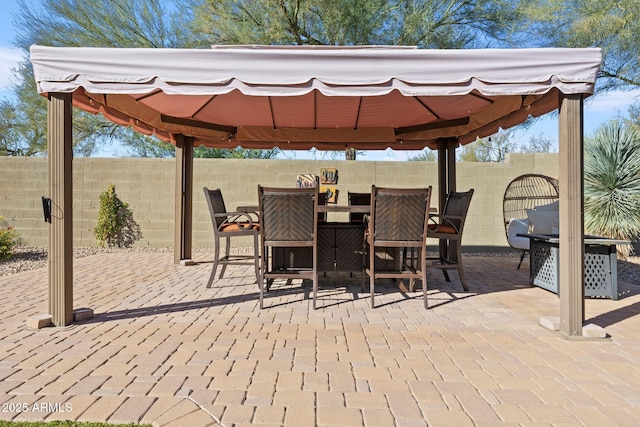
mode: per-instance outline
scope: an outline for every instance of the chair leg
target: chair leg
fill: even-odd
[[[260,260],[259,251],[258,237],[257,233],[255,234],[254,235],[254,262],[256,278],[256,282],[260,281],[259,280],[260,273],[259,258]]]
[[[375,287],[375,247],[370,244],[369,247],[369,264],[370,262],[369,269],[370,293],[370,298],[371,308],[375,307],[374,301]]]
[[[450,278],[446,269],[442,269],[443,274],[445,278],[446,282],[451,282]]]
[[[258,277],[259,295],[259,309],[263,309],[264,289],[264,274],[262,274]]]
[[[215,249],[214,252],[214,258],[212,270],[207,284],[207,288],[211,287],[215,279],[215,275],[217,270],[217,268],[219,261],[219,253],[220,243],[219,238],[216,243]]]
[[[226,270],[229,261],[230,245],[231,247],[230,241],[230,237],[226,237],[225,254],[225,255],[222,259],[222,267],[219,279],[222,279]]]
[[[365,282],[366,268],[367,246],[366,240],[363,239],[362,251],[361,260],[362,264],[361,273],[361,292],[365,293]]]
[[[314,271],[313,278],[313,299],[312,303],[313,307],[313,311],[317,309],[316,301],[317,297],[318,285],[318,276],[317,272]]]
[[[461,250],[461,244],[457,244],[457,263],[460,280],[464,290],[469,291],[463,271],[462,261]]]
[[[427,289],[427,277],[426,273],[427,269],[426,250],[426,245],[424,249],[418,248],[418,255],[421,260],[422,285],[423,291],[423,296],[424,308],[427,309],[429,308],[428,304]]]
[[[523,262],[523,260],[525,256],[527,251],[525,250],[523,250],[521,254],[519,263],[517,267],[518,271],[519,270]]]

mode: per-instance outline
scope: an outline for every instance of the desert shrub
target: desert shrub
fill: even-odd
[[[110,185],[108,189],[100,195],[100,206],[97,224],[93,231],[99,245],[104,247],[106,243],[110,247],[130,247],[143,236],[140,227],[133,218],[133,213],[128,204],[119,199],[115,191],[115,185]]]
[[[9,226],[5,227],[0,225],[0,261],[8,259],[13,255],[13,251],[17,243],[17,233],[15,229]],[[0,215],[0,220],[4,219]]]

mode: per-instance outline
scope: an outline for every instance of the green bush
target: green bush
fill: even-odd
[[[0,227],[0,261],[8,259],[13,255],[13,251],[17,243],[17,233],[15,229],[9,226],[10,227]],[[0,215],[0,220],[4,219]]]
[[[133,220],[133,213],[129,208],[128,204],[120,200],[116,194],[114,185],[110,185],[108,189],[100,195],[100,205],[98,222],[93,231],[99,245],[104,247],[106,243],[110,247],[131,247],[135,241],[140,239],[142,235],[139,225]]]

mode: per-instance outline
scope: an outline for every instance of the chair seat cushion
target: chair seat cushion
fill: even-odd
[[[259,224],[252,223],[251,226],[249,222],[233,222],[229,223],[225,223],[218,229],[222,232],[245,231],[249,229],[259,230]]]
[[[457,230],[452,226],[451,225],[435,224],[429,224],[428,226],[428,230],[431,231],[439,233],[452,234],[457,234]]]
[[[530,250],[530,239],[525,237],[521,237],[516,234],[524,234],[528,233],[529,229],[529,224],[527,219],[522,219],[512,218],[509,223],[508,227],[507,236],[507,240],[510,246],[516,249],[526,250]]]

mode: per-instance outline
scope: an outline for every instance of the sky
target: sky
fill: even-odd
[[[590,97],[585,100],[584,113],[584,123],[585,135],[590,135],[602,124],[607,121],[625,115],[628,108],[631,104],[640,100],[640,89],[628,92],[611,92]],[[22,56],[22,52],[12,47],[15,36],[15,27],[12,21],[19,7],[17,0],[3,0],[1,4],[2,8],[0,15],[0,98],[11,98],[12,94],[9,90],[11,82],[16,80],[11,71]],[[552,140],[557,148],[558,125],[557,116],[552,113],[541,118],[532,126],[525,130],[514,129],[513,141],[527,143],[532,136],[546,138]],[[370,151],[358,156],[358,160],[395,161],[407,160],[421,152],[409,151],[394,151],[389,149],[384,151]],[[306,152],[284,152],[280,157],[295,159],[331,159],[329,153],[323,152],[314,153]],[[97,153],[95,157],[116,157],[121,156],[123,152],[121,148],[115,147],[114,149],[106,148]],[[27,0],[27,3],[37,5],[39,0]]]

